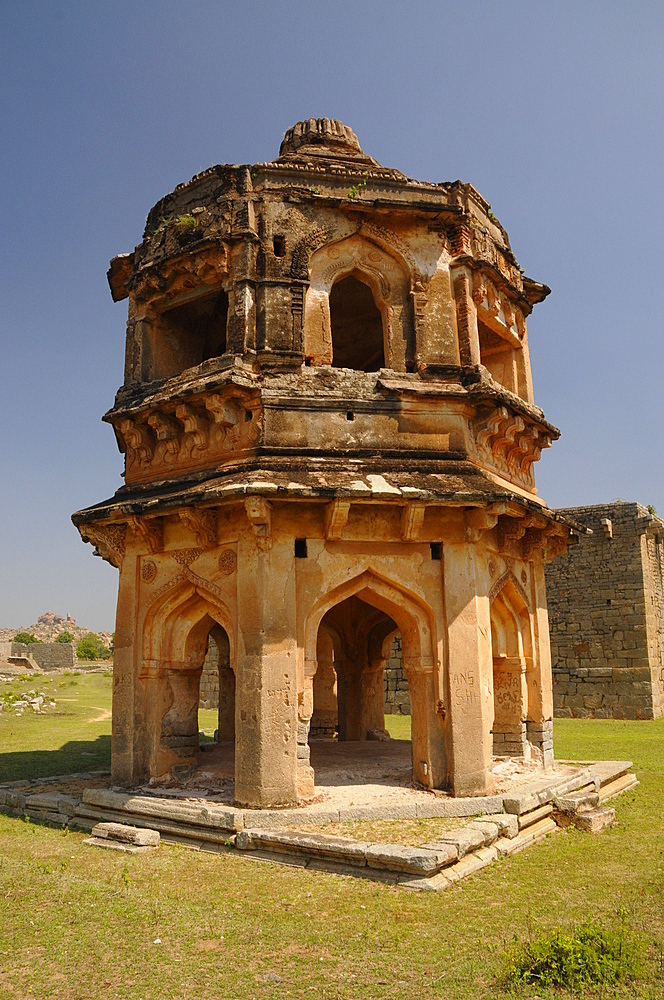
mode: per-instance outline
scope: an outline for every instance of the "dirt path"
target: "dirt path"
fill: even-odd
[[[103,709],[97,706],[91,706],[95,709],[101,714],[92,718],[88,719],[88,723],[97,723],[101,722],[106,721],[112,718],[112,713],[110,709]]]

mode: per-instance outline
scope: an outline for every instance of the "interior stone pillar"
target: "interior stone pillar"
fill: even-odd
[[[434,686],[434,673],[432,667],[424,668],[419,658],[414,659],[405,654],[402,660],[403,672],[408,682],[411,706],[411,734],[413,769],[413,777],[427,788],[446,788],[449,780],[448,760],[442,719],[436,712],[436,700]]]
[[[551,660],[548,615],[545,585],[544,563],[540,558],[532,563],[533,592],[535,599],[535,607],[533,619],[534,646],[533,669],[528,672],[528,707],[527,730],[528,741],[541,751],[544,767],[552,767],[554,762],[553,739],[553,698]]]
[[[363,671],[360,679],[361,689],[361,708],[360,739],[366,739],[369,731],[385,732],[384,696],[383,677],[385,661],[383,660],[369,666]]]
[[[478,556],[474,545],[463,542],[444,544],[444,580],[451,698],[450,711],[454,795],[459,796],[490,794],[494,787],[491,764],[493,709],[491,631],[488,596],[478,594],[476,561]]]

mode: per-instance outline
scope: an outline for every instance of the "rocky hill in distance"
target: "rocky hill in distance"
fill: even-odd
[[[74,637],[74,642],[77,642],[86,635],[91,634],[92,630],[77,625],[76,621],[70,614],[60,615],[49,610],[45,613],[39,616],[36,623],[18,628],[0,628],[0,642],[12,641],[19,631],[25,631],[34,634],[37,639],[44,642],[54,642],[62,632],[70,632]],[[105,645],[110,648],[112,640],[112,632],[105,631],[97,633]]]

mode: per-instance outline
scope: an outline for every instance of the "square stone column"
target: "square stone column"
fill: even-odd
[[[540,559],[533,562],[533,590],[535,597],[535,604],[533,620],[534,642],[534,666],[528,686],[528,718],[527,722],[528,740],[541,751],[544,767],[553,766],[554,759],[553,744],[553,689],[548,614],[545,585],[544,562]]]
[[[453,791],[458,797],[493,793],[491,728],[493,723],[492,659],[489,602],[488,595],[478,593],[477,561],[481,556],[474,545],[464,542],[444,545],[444,575],[449,675]]]
[[[253,498],[245,502],[253,522],[238,539],[238,603],[235,714],[235,796],[238,803],[252,807],[269,807],[296,803],[297,797],[297,659],[294,540],[289,534],[273,535],[270,505],[266,501]]]
[[[129,784],[146,776],[141,761],[135,759],[135,710],[137,678],[135,649],[136,639],[135,621],[138,602],[137,572],[138,560],[136,552],[128,548],[125,554],[120,568],[116,617],[113,669],[111,760],[112,781],[118,784]]]

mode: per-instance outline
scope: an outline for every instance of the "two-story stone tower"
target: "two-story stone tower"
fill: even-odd
[[[150,211],[142,244],[111,262],[109,280],[114,301],[128,298],[125,379],[107,419],[126,458],[125,483],[112,499],[73,515],[82,536],[120,570],[114,669],[112,772],[114,781],[127,784],[184,772],[197,764],[199,680],[208,642],[224,643],[230,654],[220,668],[219,738],[235,742],[235,800],[255,807],[294,803],[313,794],[315,777],[310,761],[310,733],[337,730],[339,740],[363,740],[384,727],[382,671],[393,637],[399,631],[412,708],[412,775],[421,784],[467,796],[492,790],[491,755],[541,753],[545,766],[552,764],[552,693],[543,563],[567,544],[569,528],[537,498],[532,467],[557,433],[533,402],[525,319],[550,289],[524,276],[489,205],[468,183],[419,183],[363,154],[355,134],[339,121],[309,119],[288,130],[276,160],[251,166],[215,166],[176,188]]]

